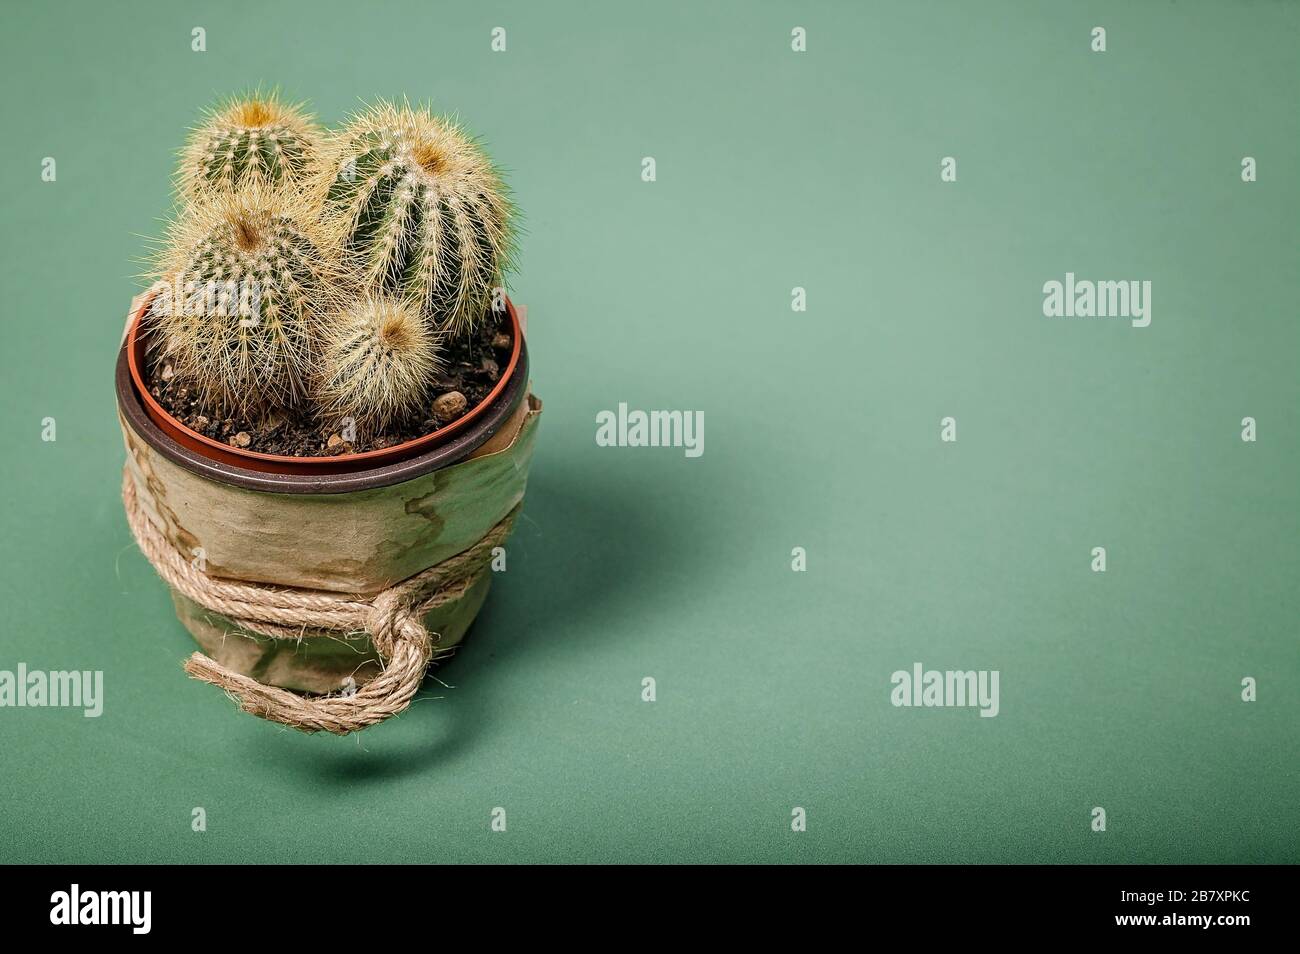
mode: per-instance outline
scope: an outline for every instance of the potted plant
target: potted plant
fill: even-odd
[[[203,649],[185,664],[191,675],[225,688],[246,711],[303,730],[348,733],[383,720],[408,706],[430,663],[460,642],[486,597],[493,569],[522,502],[541,404],[530,393],[523,321],[503,288],[512,253],[512,210],[499,175],[479,145],[455,123],[406,104],[379,103],[335,130],[323,130],[299,107],[260,91],[219,105],[191,134],[177,174],[178,206],[152,272],[153,286],[133,303],[117,364],[116,391],[127,456],[122,493],[129,523],[142,550],[171,588],[178,616]]]

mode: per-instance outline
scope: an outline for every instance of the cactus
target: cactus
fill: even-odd
[[[150,312],[163,334],[163,355],[217,408],[256,417],[297,404],[308,391],[322,312],[340,289],[343,274],[328,254],[318,228],[299,200],[255,186],[234,194],[220,194],[191,205],[169,228],[169,247],[159,259],[157,273],[162,279]]]
[[[480,147],[456,124],[422,109],[380,103],[355,118],[334,137],[323,167],[319,194],[323,195],[327,219],[369,289],[413,300],[432,329],[464,334],[480,324],[494,301],[493,290],[502,285],[512,251],[510,224],[512,210],[499,175]]]
[[[304,184],[321,153],[321,132],[299,105],[283,103],[276,93],[257,93],[231,98],[209,111],[204,120],[192,133],[183,152],[178,175],[179,188],[186,197],[193,199],[215,192],[232,192],[248,185],[295,188]]]
[[[416,304],[391,297],[369,294],[344,307],[326,323],[315,400],[325,416],[332,420],[353,419],[359,426],[379,433],[389,426],[407,424],[429,410],[427,400],[432,380],[442,366],[439,335],[428,328]]]

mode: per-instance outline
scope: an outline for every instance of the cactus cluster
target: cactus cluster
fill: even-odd
[[[149,309],[163,340],[160,354],[216,408],[262,419],[288,409],[304,410],[326,423],[348,420],[373,434],[428,417],[431,387],[443,364],[448,339],[476,332],[499,297],[511,252],[511,208],[499,175],[477,144],[455,123],[408,105],[377,104],[335,132],[320,132],[300,108],[282,103],[275,95],[256,95],[223,103],[190,138],[176,179],[181,204],[153,273],[161,290]]]

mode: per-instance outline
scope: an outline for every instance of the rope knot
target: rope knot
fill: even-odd
[[[379,655],[386,660],[393,656],[399,641],[409,642],[422,652],[431,653],[434,640],[424,625],[416,609],[412,594],[399,586],[382,591],[374,598],[366,617],[366,628]]]

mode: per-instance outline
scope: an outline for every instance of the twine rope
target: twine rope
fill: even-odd
[[[309,733],[323,730],[342,736],[385,720],[407,708],[420,685],[434,652],[437,639],[423,624],[423,616],[436,607],[460,598],[486,569],[494,547],[504,544],[522,504],[516,506],[477,543],[448,559],[368,597],[216,579],[193,566],[152,523],[138,501],[136,487],[128,469],[124,471],[122,496],[128,523],[142,552],[168,586],[206,609],[227,617],[245,630],[276,639],[293,640],[362,632],[368,633],[380,658],[382,672],[350,695],[309,697],[264,684],[228,668],[197,651],[184,663],[187,674],[223,689],[247,713]]]

